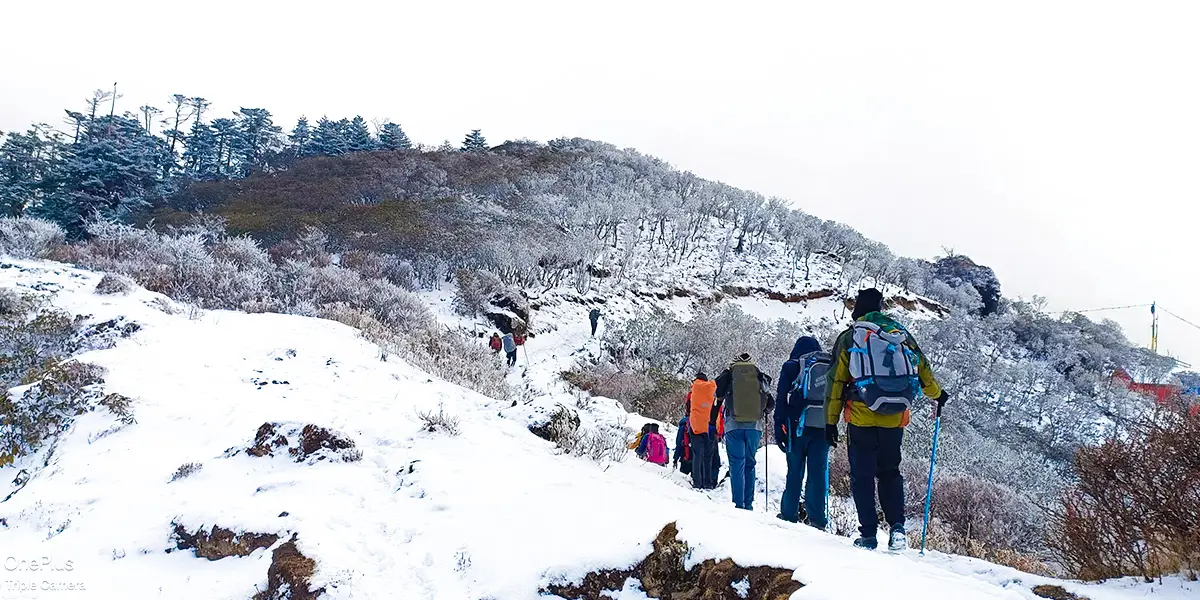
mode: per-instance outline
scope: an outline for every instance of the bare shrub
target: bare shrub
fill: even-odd
[[[111,274],[105,274],[98,283],[95,289],[95,294],[106,295],[125,295],[132,291],[134,285],[130,280],[123,276]]]
[[[2,217],[0,221],[0,254],[5,254],[24,259],[39,259],[50,258],[58,248],[64,245],[66,237],[64,230],[53,222],[27,217]]]
[[[584,458],[600,463],[608,461],[621,462],[629,452],[627,441],[630,432],[624,428],[600,428],[593,430],[579,428],[570,433],[555,437],[555,443],[559,450],[566,454]]]
[[[132,404],[132,400],[126,396],[115,393],[109,393],[99,401],[99,405],[106,408],[115,415],[119,417],[123,424],[132,424],[134,419],[131,408]]]
[[[202,464],[200,463],[189,462],[182,465],[174,472],[169,482],[173,482],[190,476],[202,470]]]
[[[341,266],[354,270],[369,279],[383,279],[403,289],[410,291],[416,291],[419,287],[415,270],[410,262],[392,255],[361,251],[348,251],[343,253],[340,262]]]
[[[1047,542],[1058,559],[1078,578],[1093,580],[1139,575],[1149,580],[1154,577],[1184,571],[1194,575],[1200,568],[1200,416],[1163,412],[1156,419],[1137,425],[1130,435],[1077,451],[1074,464],[1078,480],[1075,486],[1062,496],[1060,506],[1053,516]]]
[[[444,411],[444,405],[440,402],[436,413],[432,411],[421,411],[417,412],[417,416],[422,424],[422,430],[429,433],[444,433],[453,437],[459,435],[459,419],[451,415],[447,415]]]

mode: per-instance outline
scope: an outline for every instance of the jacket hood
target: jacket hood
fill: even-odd
[[[806,354],[819,351],[820,349],[820,344],[814,337],[808,336],[801,336],[795,343],[790,355],[790,359],[795,360]]]

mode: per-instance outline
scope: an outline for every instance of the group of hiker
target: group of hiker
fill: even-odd
[[[857,512],[861,535],[854,541],[855,547],[877,549],[878,518],[876,496],[889,528],[888,550],[906,550],[904,481],[900,471],[902,438],[910,417],[910,409],[920,392],[935,402],[939,411],[949,397],[934,377],[927,359],[906,329],[883,312],[883,295],[874,288],[859,291],[852,314],[854,323],[838,336],[831,352],[823,352],[817,338],[801,336],[781,368],[774,391],[771,378],[758,369],[748,354],[741,354],[713,380],[703,372],[695,374],[676,439],[675,464],[691,477],[695,489],[717,488],[718,443],[725,442],[734,507],[751,511],[756,487],[756,454],[767,418],[773,412],[774,440],[786,456],[787,476],[778,519],[804,523],[823,530],[827,523],[829,451],[840,443],[838,421],[845,419],[851,490]],[[647,425],[639,439],[638,456],[665,465],[656,425]]]
[[[502,336],[496,331],[489,340],[489,347],[494,354],[499,353],[502,349],[506,356],[507,367],[511,367],[515,365],[517,361],[517,353],[519,348],[524,345],[526,338],[524,334],[519,332],[509,331]]]

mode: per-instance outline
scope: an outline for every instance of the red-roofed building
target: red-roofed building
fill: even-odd
[[[1164,381],[1156,382],[1141,382],[1134,379],[1125,369],[1117,368],[1112,375],[1113,380],[1128,388],[1129,390],[1154,399],[1159,406],[1170,407],[1177,407],[1182,406],[1182,386],[1176,379],[1172,377]]]

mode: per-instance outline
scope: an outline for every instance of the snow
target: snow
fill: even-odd
[[[185,551],[168,552],[173,521],[192,529],[204,525],[297,538],[299,550],[318,561],[313,586],[324,586],[327,598],[532,599],[550,581],[577,580],[593,569],[631,566],[649,553],[651,539],[669,522],[677,522],[681,537],[694,547],[690,562],[729,557],[741,564],[788,567],[805,586],[793,599],[909,598],[1030,599],[1033,584],[1055,583],[1096,600],[1194,598],[1200,587],[1174,578],[1153,586],[1125,581],[1094,585],[1054,581],[972,559],[943,555],[867,553],[850,547],[850,540],[777,520],[772,513],[734,510],[726,488],[703,494],[691,490],[684,475],[630,457],[607,465],[556,453],[552,445],[530,434],[526,425],[558,404],[582,407],[583,427],[636,425],[643,421],[607,398],[583,399],[558,377],[577,357],[600,351],[589,335],[585,304],[550,303],[537,315],[544,328],[528,342],[520,364],[510,375],[518,402],[500,403],[428,375],[394,358],[381,362],[379,350],[343,324],[295,316],[190,310],[139,288],[129,295],[101,296],[91,293],[101,276],[51,263],[8,261],[0,280],[5,287],[55,289],[53,304],[97,322],[123,315],[143,328],[111,349],[87,352],[79,358],[107,368],[105,390],[131,396],[136,423],[101,436],[118,421],[103,409],[82,416],[62,435],[53,455],[23,457],[0,471],[0,495],[17,489],[11,482],[23,468],[34,476],[0,507],[1,598],[100,598],[245,599],[264,587],[271,550],[257,550],[251,556],[208,561]],[[324,426],[355,441],[362,460],[293,461],[289,456],[255,458],[242,452],[263,422]],[[417,413],[439,409],[460,419],[459,436],[423,432]],[[783,456],[772,447],[772,497],[782,491]],[[43,582],[82,583],[86,591],[19,590],[19,583],[41,589]],[[606,320],[632,309],[634,302],[622,296],[605,303]],[[18,570],[19,562],[43,557],[61,570]],[[627,600],[647,598],[635,581],[610,597]],[[200,472],[170,483],[180,464],[203,463]],[[441,317],[448,315],[448,295],[426,295]]]

